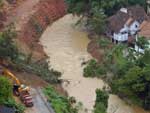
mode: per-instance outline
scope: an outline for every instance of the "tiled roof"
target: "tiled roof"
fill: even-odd
[[[146,38],[150,39],[150,21],[145,21],[141,24],[140,29],[139,35],[142,36],[146,37]]]

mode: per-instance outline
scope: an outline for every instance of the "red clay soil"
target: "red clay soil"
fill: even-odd
[[[100,35],[102,36],[98,36],[95,34],[91,34],[91,32],[88,36],[91,41],[90,42],[88,45],[87,50],[91,55],[91,56],[97,60],[97,61],[101,62],[102,61],[104,57],[105,51],[104,49],[100,47],[97,41],[98,41],[100,37],[103,37],[108,38],[106,36]],[[107,48],[110,49],[112,49],[114,45],[113,44],[112,42]]]
[[[88,49],[87,47],[88,52],[92,55],[92,57],[98,60],[99,61],[101,61],[103,57],[102,48],[101,50],[99,46],[96,41],[97,40],[91,40],[91,41],[88,45]]]
[[[0,32],[5,26],[5,22],[7,22],[9,13],[12,13],[13,11],[13,10],[17,9],[18,6],[23,2],[25,1],[23,0],[9,0],[11,1],[4,0],[6,1],[3,0],[3,4],[4,5],[0,6]]]
[[[66,14],[66,8],[64,0],[13,0],[18,2],[10,4],[6,2],[4,6],[0,12],[0,31],[2,30],[8,25],[12,23],[15,23],[16,30],[18,31],[18,36],[16,41],[16,45],[17,43],[19,49],[24,53],[29,54],[32,52],[33,56],[33,59],[39,60],[44,59],[46,58],[46,54],[44,53],[43,48],[39,43],[39,39],[46,28],[49,25],[58,19]]]
[[[21,82],[21,83],[26,84],[30,85],[28,86],[37,87],[44,87],[48,85],[49,84],[36,75],[30,73],[22,72],[13,72],[16,76]]]
[[[4,11],[0,11],[0,31],[4,26],[4,24],[3,24],[6,19],[6,12]]]
[[[34,59],[38,60],[42,59],[46,57],[46,55],[43,50],[43,48],[39,43],[39,39],[43,32],[46,28],[49,25],[61,17],[65,15],[66,11],[66,7],[64,1],[65,0],[42,0],[35,6],[36,10],[34,14],[31,17],[27,23],[23,26],[19,35],[18,34],[19,42],[19,43],[23,43],[24,47],[22,45],[22,51],[27,52],[27,49],[29,50],[33,50],[32,54]],[[24,49],[25,47],[26,49]]]

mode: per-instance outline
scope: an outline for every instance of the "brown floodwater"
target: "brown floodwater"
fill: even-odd
[[[88,52],[87,51],[87,46],[89,42],[89,40],[86,32],[82,30],[82,27],[76,27],[75,24],[79,18],[75,17],[73,17],[70,13],[62,18],[55,22],[50,26],[49,26],[43,34],[41,38],[40,42],[44,47],[45,52],[46,52],[49,57],[50,65],[55,69],[62,72],[62,78],[64,81],[62,85],[63,87],[67,92],[69,96],[74,96],[77,100],[78,101],[82,102],[84,107],[88,109],[87,113],[91,113],[95,102],[96,96],[95,91],[97,88],[101,88],[105,85],[108,85],[102,81],[104,80],[93,78],[84,78],[83,75],[83,68],[81,65],[82,62],[88,60],[92,58]],[[108,113],[148,113],[139,108],[133,107],[128,105],[117,96],[115,95],[110,95],[109,102]]]

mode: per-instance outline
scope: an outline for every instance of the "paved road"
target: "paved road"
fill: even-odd
[[[41,90],[40,88],[35,88],[37,89],[33,88],[31,90],[31,94],[33,97],[34,107],[30,108],[27,108],[25,112],[26,113],[54,113],[53,109],[52,109],[50,104],[49,104],[44,96],[44,95]]]

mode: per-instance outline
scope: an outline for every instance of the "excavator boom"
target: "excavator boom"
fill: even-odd
[[[13,78],[14,82],[15,80],[16,85],[21,85],[21,84],[18,78],[7,69],[4,69],[3,74],[6,76]]]

